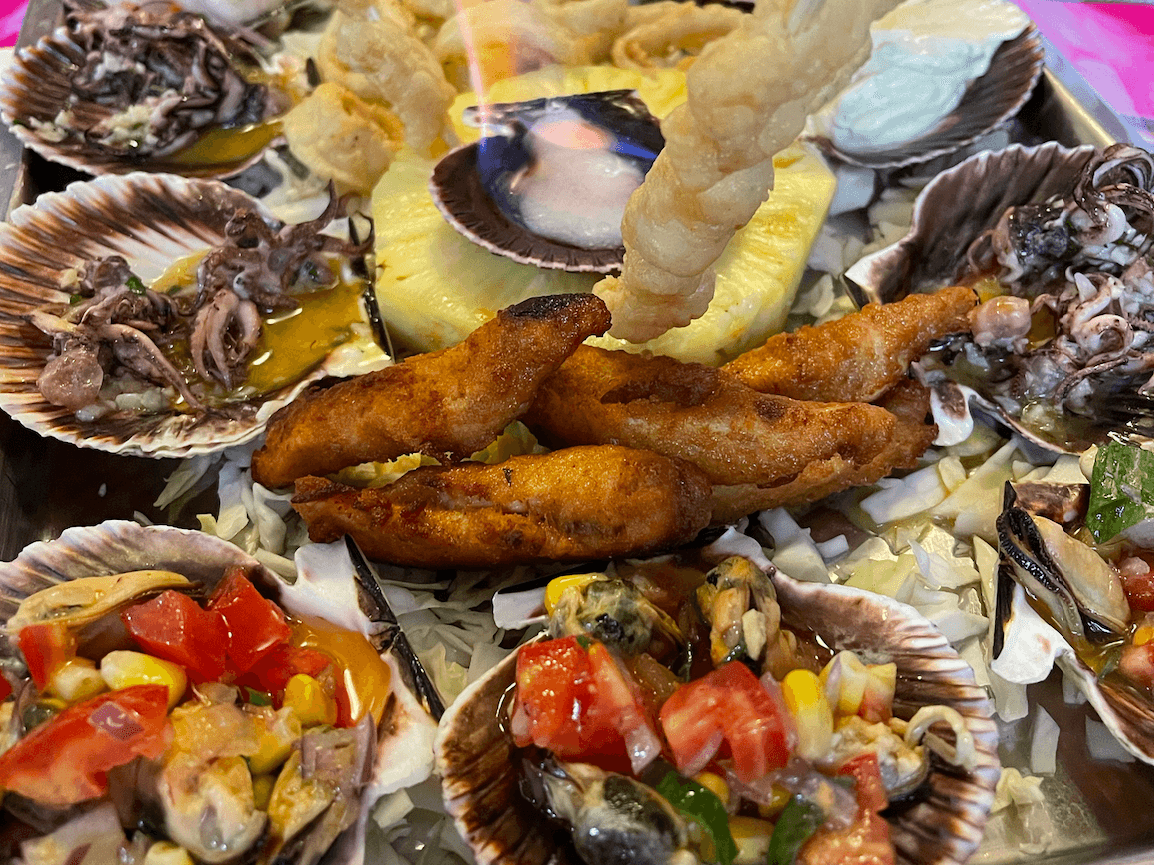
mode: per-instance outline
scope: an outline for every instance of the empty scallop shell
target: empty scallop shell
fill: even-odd
[[[981,152],[938,176],[924,188],[915,201],[910,231],[899,242],[859,260],[844,274],[870,301],[890,302],[919,291],[972,281],[979,275],[970,272],[966,253],[973,240],[996,225],[1008,207],[1046,200],[1057,194],[1067,194],[1096,150],[1090,145],[1069,149],[1053,141],[1033,148],[1015,144],[1002,150]]]
[[[800,582],[778,573],[773,575],[785,625],[814,631],[832,649],[854,649],[871,662],[893,661],[898,665],[894,714],[908,718],[921,706],[937,704],[953,707],[963,716],[977,746],[980,761],[972,772],[934,760],[924,799],[893,817],[890,834],[900,861],[960,865],[977,849],[992,803],[1000,769],[992,704],[969,668],[932,624],[910,607],[887,598],[848,587]],[[519,794],[516,745],[499,720],[515,678],[516,652],[464,691],[444,715],[437,735],[436,755],[446,807],[481,865],[581,865],[543,825],[543,817]]]
[[[256,200],[219,182],[159,174],[138,173],[120,176],[112,175],[70,185],[64,192],[42,195],[34,204],[18,208],[0,228],[0,257],[6,262],[0,270],[0,408],[37,433],[99,450],[157,457],[178,457],[214,451],[250,440],[261,432],[269,416],[291,400],[313,380],[340,373],[341,346],[331,353],[326,361],[300,381],[269,394],[222,408],[197,413],[167,412],[144,414],[117,412],[93,421],[81,421],[67,409],[48,403],[37,388],[37,379],[53,351],[49,339],[25,321],[26,314],[48,303],[68,303],[69,292],[61,286],[67,272],[101,256],[121,255],[146,284],[161,275],[178,259],[221,244],[227,219],[240,207],[254,208],[268,221],[273,220]]]
[[[58,539],[30,544],[11,562],[0,563],[0,621],[8,621],[23,599],[43,589],[74,579],[151,569],[172,570],[211,590],[230,566],[243,566],[251,582],[289,614],[317,616],[366,635],[392,670],[394,686],[378,728],[378,748],[371,775],[367,782],[358,821],[338,838],[325,861],[338,865],[360,865],[364,860],[364,830],[369,811],[380,796],[426,779],[432,768],[432,744],[436,726],[424,688],[430,685],[418,662],[408,659],[407,644],[377,586],[369,586],[358,573],[343,544],[305,546],[298,555],[299,575],[296,584],[287,584],[237,546],[202,532],[165,526],[145,526],[129,521],[108,521],[98,525],[66,529]],[[0,656],[13,653],[6,635],[0,634]],[[348,602],[334,608],[333,596]]]
[[[934,129],[917,138],[900,145],[872,152],[840,150],[828,137],[815,135],[812,139],[827,153],[849,164],[876,169],[895,169],[918,164],[956,152],[1000,128],[1017,114],[1029,98],[1041,74],[1044,62],[1044,51],[1038,30],[1031,23],[1019,36],[1002,44],[993,55],[988,70],[980,77],[971,82],[957,107],[943,118]]]
[[[87,52],[63,26],[31,45],[18,51],[12,65],[0,81],[0,116],[22,143],[48,160],[94,175],[125,174],[136,171],[172,171],[188,176],[219,178],[232,176],[259,161],[265,149],[280,134],[277,127],[259,124],[248,134],[253,137],[253,146],[242,148],[245,152],[217,162],[203,163],[179,160],[179,153],[169,158],[143,159],[95,145],[82,136],[69,135],[58,141],[38,133],[35,126],[53,124],[61,111],[69,108],[82,128],[89,129],[112,115],[113,109],[95,102],[81,101],[71,104],[73,74],[83,63]]]

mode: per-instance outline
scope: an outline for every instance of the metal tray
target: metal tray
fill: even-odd
[[[0,412],[0,558],[10,560],[28,543],[57,537],[65,528],[115,518],[132,519],[137,512],[156,522],[173,522],[153,504],[178,461],[115,456],[40,437]],[[1065,705],[1057,675],[1030,690],[1031,705],[1041,705],[1060,724],[1059,771],[1043,783],[1054,821],[1054,838],[1046,853],[1028,855],[1017,850],[981,849],[972,861],[978,863],[1030,862],[1057,865],[1092,862],[1102,865],[1154,864],[1154,817],[1148,817],[1154,798],[1154,766],[1091,760],[1085,744],[1085,717],[1096,717],[1087,707]],[[1016,138],[1032,142],[1054,139],[1071,146],[1088,143],[1103,147],[1125,137],[1125,128],[1083,83],[1047,69],[1034,95],[1018,117]],[[6,129],[0,129],[0,197],[5,215],[15,207],[33,200],[39,192],[59,188],[85,176],[45,161],[23,148]],[[60,0],[31,0],[17,47],[31,44],[52,30],[60,16]],[[177,524],[196,527],[195,513],[215,510],[215,499],[209,492],[198,509],[195,502],[176,519]],[[1028,762],[1029,735],[1016,751],[1021,766]]]

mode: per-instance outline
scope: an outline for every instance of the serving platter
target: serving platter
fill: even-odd
[[[39,436],[0,414],[0,556],[10,561],[30,542],[55,538],[68,526],[94,524],[106,519],[132,519],[137,513],[155,522],[171,522],[167,513],[153,505],[178,462],[100,453]],[[1085,734],[1089,708],[1065,703],[1058,677],[1030,688],[1030,704],[1044,708],[1060,726],[1058,771],[1043,782],[1054,825],[1053,841],[1045,851],[1031,854],[990,844],[975,856],[973,862],[1101,863],[1107,865],[1154,862],[1154,821],[1145,820],[1146,804],[1154,800],[1154,768],[1138,762],[1095,761],[1089,757]],[[1087,144],[1103,147],[1115,142],[1122,129],[1096,107],[1076,98],[1066,84],[1047,68],[1035,92],[1015,122],[1013,137],[1029,144],[1053,139],[1067,146]],[[7,130],[0,130],[0,197],[6,213],[46,191],[58,190],[81,175],[27,152]],[[60,9],[59,0],[31,0],[18,46],[30,45],[54,28]],[[196,527],[195,513],[215,510],[211,493],[204,493],[205,506],[187,505],[175,519],[177,526]],[[1019,765],[1028,765],[1029,735],[1009,746]]]

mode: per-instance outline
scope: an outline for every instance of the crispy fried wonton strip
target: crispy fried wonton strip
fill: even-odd
[[[594,290],[605,299],[613,315],[612,335],[640,343],[703,315],[714,293],[714,264],[737,229],[749,221],[773,185],[773,157],[801,132],[806,117],[842,88],[870,52],[869,24],[898,4],[891,0],[761,0],[739,28],[707,46],[687,74],[688,100],[661,123],[666,145],[638,190],[630,198],[622,224],[626,250],[622,277],[604,279]]]
[[[640,23],[629,29],[614,42],[612,49],[613,62],[617,67],[642,71],[664,67],[686,68],[693,63],[706,44],[736,29],[744,19],[745,13],[738,9],[719,5],[698,6],[693,3],[671,3],[660,17]]]
[[[708,522],[710,484],[694,466],[644,451],[610,446],[565,449],[542,455],[514,457],[500,464],[464,463],[455,466],[418,468],[385,487],[359,490],[316,477],[300,478],[292,504],[308,523],[311,539],[327,543],[349,532],[370,557],[405,565],[430,568],[475,568],[547,561],[575,561],[648,553],[690,541]]]
[[[926,422],[929,409],[929,391],[910,379],[902,379],[884,397],[880,403],[895,419],[890,439],[880,453],[863,465],[856,465],[839,455],[806,466],[797,476],[780,483],[767,485],[749,484],[715,486],[713,493],[713,523],[727,523],[758,510],[810,502],[854,486],[873,483],[897,469],[912,468],[937,435],[937,426]]]
[[[418,451],[433,457],[466,456],[490,444],[503,429],[527,410],[541,381],[554,371],[585,337],[602,334],[610,324],[604,304],[593,295],[573,294],[532,298],[501,311],[457,346],[428,354],[319,390],[307,391],[271,418],[264,447],[253,454],[252,478],[267,487],[281,487],[304,475],[320,475],[369,461],[385,461]]]
[[[859,312],[814,327],[806,326],[795,332],[774,335],[761,347],[746,352],[722,368],[758,392],[773,393],[807,400],[872,402],[905,375],[912,361],[923,355],[933,341],[951,333],[970,330],[967,315],[978,299],[971,288],[955,286],[927,295],[912,295],[895,304],[869,304]]]
[[[702,468],[714,484],[768,484],[798,475],[811,463],[839,456],[855,466],[866,464],[877,456],[892,438],[895,419],[888,411],[872,405],[805,402],[755,392],[713,368],[662,357],[647,357],[582,345],[543,385],[524,422],[550,445],[617,443],[687,460]]]

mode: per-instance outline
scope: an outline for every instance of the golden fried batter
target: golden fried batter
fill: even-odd
[[[547,561],[572,561],[644,554],[689,541],[710,521],[710,484],[694,466],[644,451],[612,446],[570,448],[542,455],[518,456],[496,465],[469,462],[452,466],[418,468],[385,487],[359,490],[316,477],[299,478],[292,504],[307,522],[312,540],[327,543],[348,532],[371,558],[412,566],[432,568],[476,568]]]
[[[896,418],[884,409],[860,403],[846,404],[803,402],[779,396],[759,394],[707,365],[681,363],[669,357],[648,357],[582,345],[542,386],[524,422],[551,446],[610,443],[642,448],[687,460],[702,468],[713,484],[767,484],[796,476],[812,463],[839,457],[854,466],[865,465],[878,456],[892,438]]]
[[[311,389],[275,414],[269,422],[265,445],[252,456],[252,478],[267,487],[281,487],[304,475],[323,475],[367,461],[386,461],[415,451],[439,458],[464,457],[488,445],[507,425],[525,413],[541,381],[555,370],[584,338],[604,333],[611,321],[603,303],[590,293],[533,297],[498,313],[457,346],[408,359],[402,363],[322,389]]]
[[[869,304],[857,313],[819,325],[773,336],[762,347],[748,351],[722,368],[758,392],[779,394],[797,399],[842,402],[872,402],[905,375],[911,362],[924,354],[932,341],[948,334],[969,330],[967,314],[978,301],[972,289],[958,285],[927,295],[913,295],[892,304]]]
[[[856,465],[839,455],[808,465],[796,476],[774,484],[760,484],[715,485],[713,493],[713,523],[726,523],[759,510],[814,501],[850,487],[873,483],[897,469],[912,468],[937,435],[937,426],[926,420],[929,409],[929,391],[917,382],[904,378],[882,397],[881,406],[890,412],[896,421],[889,441],[879,454],[863,465]]]

